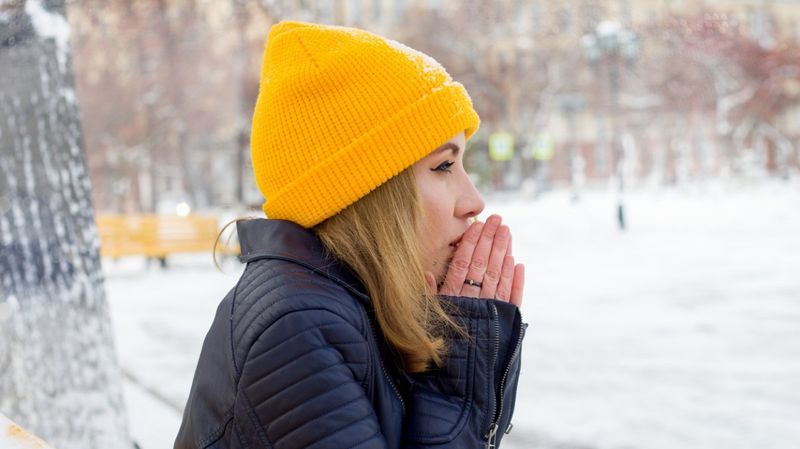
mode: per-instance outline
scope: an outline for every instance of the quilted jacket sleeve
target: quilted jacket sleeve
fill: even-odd
[[[240,435],[249,435],[253,441],[242,442],[245,447],[286,448],[386,448],[375,413],[364,389],[363,380],[369,365],[367,344],[361,332],[351,323],[332,311],[324,309],[305,309],[291,311],[275,319],[255,341],[245,359],[238,384],[238,394],[245,405],[248,418],[239,420]]]
[[[521,346],[526,327],[516,306],[499,301],[458,297],[442,297],[443,304],[470,337],[454,335],[447,339],[448,353],[441,368],[418,375],[408,376],[409,388],[409,411],[405,425],[404,448],[409,449],[465,447],[498,447],[503,436],[510,429],[520,368]]]

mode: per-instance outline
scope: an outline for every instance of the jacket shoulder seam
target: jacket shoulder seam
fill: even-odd
[[[236,362],[236,352],[233,321],[235,306],[239,288],[246,272],[250,265],[245,266],[245,272],[239,278],[234,289],[229,312],[229,332],[230,350],[229,354],[234,371],[232,378],[238,379],[241,374],[241,372]]]
[[[325,294],[318,292],[305,292],[297,291],[289,294],[285,294],[279,299],[269,304],[262,310],[258,311],[250,322],[244,327],[241,335],[245,335],[249,333],[255,328],[261,328],[258,332],[259,335],[265,331],[274,323],[285,316],[292,313],[308,311],[324,311],[336,316],[347,323],[362,335],[364,335],[363,325],[360,329],[358,325],[358,320],[353,317],[348,318],[337,311],[335,305],[353,308],[352,313],[359,313],[359,308],[363,308],[359,303],[348,295],[351,303],[343,303],[341,296]],[[297,305],[289,301],[294,298],[303,298],[318,304]],[[264,323],[263,319],[265,315],[276,310],[275,307],[278,307],[276,316],[267,323]]]
[[[224,435],[225,429],[231,422],[233,419],[233,405],[222,415],[222,424],[218,426],[218,428],[212,432],[207,436],[199,441],[199,446],[204,449],[220,439]]]
[[[253,347],[265,332],[273,325],[284,317],[297,313],[317,311],[329,313],[339,318],[351,328],[359,335],[362,337],[362,341],[367,342],[366,336],[362,330],[353,322],[355,320],[348,319],[336,312],[326,307],[305,307],[288,310],[276,317],[259,332],[259,335],[253,343]],[[248,351],[248,360],[250,351]]]
[[[274,447],[268,436],[264,427],[255,414],[254,408],[246,392],[241,388],[241,395],[243,400],[246,405],[246,410],[248,417],[255,428],[258,437],[261,443],[267,447]]]
[[[369,344],[367,336],[364,333],[353,321],[344,317],[340,314],[325,307],[304,307],[286,311],[277,316],[267,324],[262,326],[257,335],[248,349],[245,354],[244,360],[246,361],[258,356],[253,351],[254,347],[258,344],[264,334],[277,322],[281,319],[293,314],[297,313],[319,311],[328,313],[340,319],[356,332],[360,337],[359,343]],[[362,383],[368,378],[366,372],[363,379],[356,379],[357,382]],[[237,376],[236,380],[237,386],[241,380],[241,371]],[[336,348],[335,343],[330,346]],[[256,324],[251,325],[256,327]]]
[[[245,360],[249,360],[256,355],[250,353],[267,330],[280,319],[295,313],[311,311],[321,311],[329,313],[339,318],[361,336],[363,342],[367,344],[366,336],[349,320],[337,313],[324,307],[305,307],[287,311],[274,319],[266,326],[265,326],[248,351]],[[269,447],[273,447],[263,425],[255,414],[255,409],[245,389],[237,382],[237,389],[241,394],[242,398],[245,403],[248,417],[257,430],[258,436],[262,443]],[[356,380],[363,384],[365,380]]]

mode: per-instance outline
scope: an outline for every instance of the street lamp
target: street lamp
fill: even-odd
[[[578,93],[567,93],[562,95],[558,98],[562,111],[562,115],[565,117],[570,137],[568,143],[568,166],[570,175],[571,193],[571,197],[572,201],[578,201],[584,181],[584,161],[578,150],[576,143],[577,130],[575,120],[575,116],[585,105],[584,97]]]
[[[610,105],[610,113],[612,120],[612,140],[614,172],[618,182],[619,194],[617,216],[620,230],[625,230],[623,158],[624,154],[621,149],[619,126],[619,87],[620,69],[623,63],[632,63],[639,54],[639,43],[638,38],[634,32],[613,21],[602,21],[596,27],[594,32],[586,34],[581,38],[581,46],[584,52],[584,56],[595,69],[599,70],[599,64],[604,64],[608,72]]]

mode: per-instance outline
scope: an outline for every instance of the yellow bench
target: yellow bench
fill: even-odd
[[[5,448],[25,448],[48,449],[54,448],[39,438],[21,427],[0,412],[0,447]]]
[[[178,253],[211,252],[219,232],[217,218],[206,216],[163,216],[151,214],[105,214],[97,216],[96,220],[100,239],[100,256],[115,258],[136,255],[159,259],[164,265],[167,255]],[[239,255],[238,243],[228,244],[224,236],[220,241],[216,251],[222,255]]]

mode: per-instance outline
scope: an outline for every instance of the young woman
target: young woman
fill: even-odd
[[[271,28],[265,53],[260,91],[253,120],[251,148],[256,182],[264,195],[266,219],[241,220],[236,224],[246,271],[220,305],[203,347],[175,448],[391,448],[496,447],[504,433],[510,429],[524,329],[518,309],[522,299],[524,268],[513,261],[510,232],[497,215],[482,222],[475,220],[485,205],[463,167],[464,145],[480,124],[467,93],[435,60],[398,43],[358,29],[283,21]]]

